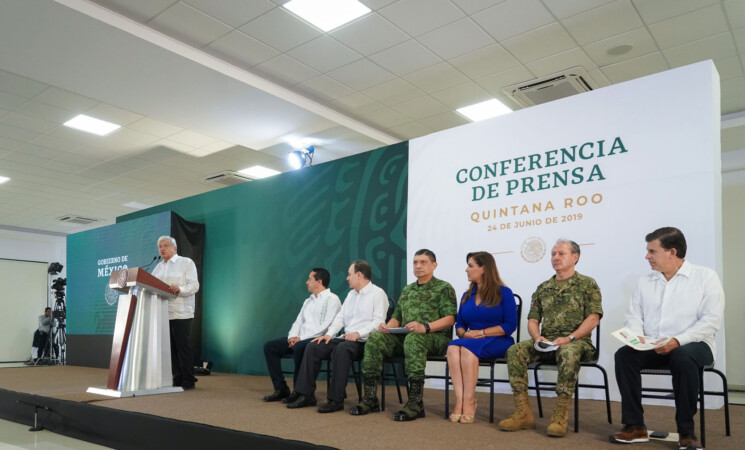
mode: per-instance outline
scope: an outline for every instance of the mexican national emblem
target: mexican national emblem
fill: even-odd
[[[125,268],[123,270],[122,268],[117,279],[118,284],[120,288],[125,288],[127,284],[128,276],[128,270],[129,269]]]
[[[543,240],[538,237],[530,237],[522,243],[520,252],[523,259],[529,263],[535,263],[541,260],[544,256],[546,252],[546,246]]]
[[[104,298],[106,302],[109,306],[113,306],[117,301],[120,293],[117,291],[108,287],[105,289],[105,293]]]

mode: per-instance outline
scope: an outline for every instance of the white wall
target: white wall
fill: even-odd
[[[48,264],[56,261],[66,266],[66,237],[37,233],[4,229],[0,228],[0,258],[4,259],[13,260],[43,262]],[[12,323],[17,326],[18,330],[7,330],[5,331],[28,335],[28,348],[30,352],[32,335],[38,326],[37,316],[43,313],[43,306],[40,306],[36,312],[28,317],[13,318]],[[50,286],[46,286],[44,291],[49,298]],[[10,310],[17,310],[11,305],[4,305]],[[12,301],[7,296],[0,299],[4,301]],[[64,268],[59,277],[66,277]]]
[[[31,261],[56,262],[66,265],[66,236],[59,236],[3,229],[0,227],[0,258]],[[64,273],[60,276],[64,277]]]
[[[729,167],[736,167],[735,160],[745,161],[745,150],[723,153],[723,187],[722,191],[723,215],[722,221],[723,231],[723,261],[724,265],[723,282],[726,297],[725,316],[725,335],[728,343],[737,343],[745,341],[745,327],[741,324],[745,323],[745,260],[745,205],[743,201],[745,197],[745,170],[735,170],[727,172]],[[726,360],[728,383],[732,386],[745,386],[745,358],[741,349],[736,345],[728,345],[726,349]]]

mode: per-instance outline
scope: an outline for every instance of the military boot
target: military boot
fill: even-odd
[[[555,437],[562,437],[566,435],[567,431],[570,401],[572,397],[565,394],[559,394],[556,406],[551,417],[551,422],[547,429],[547,435]]]
[[[411,421],[425,417],[425,413],[422,401],[424,380],[410,380],[410,387],[408,400],[404,408],[395,413],[393,417],[394,421]]]
[[[377,396],[377,377],[370,377],[364,376],[364,393],[361,402],[350,410],[350,415],[365,415],[371,412],[379,412],[380,410],[379,402]]]
[[[515,410],[511,416],[499,422],[499,429],[503,431],[516,431],[526,429],[535,429],[535,423],[533,413],[529,404],[529,398],[527,392],[514,393]]]

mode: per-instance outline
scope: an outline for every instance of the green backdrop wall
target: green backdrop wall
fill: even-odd
[[[391,298],[397,298],[406,283],[406,234],[408,141],[364,153],[261,180],[221,189],[118,217],[117,223],[168,210],[174,211],[185,219],[206,224],[203,282],[203,322],[202,351],[203,359],[215,362],[215,371],[250,374],[266,374],[262,344],[268,340],[286,335],[304,300],[309,295],[304,284],[311,269],[318,266],[327,268],[331,274],[331,288],[343,301],[349,289],[345,279],[349,264],[357,258],[367,260],[373,267],[373,282],[385,290]]]

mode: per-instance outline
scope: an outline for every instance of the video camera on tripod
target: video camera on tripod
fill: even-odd
[[[51,362],[57,364],[65,364],[66,360],[67,340],[66,320],[67,318],[67,305],[65,305],[65,290],[67,286],[67,278],[58,277],[52,283],[52,291],[54,291],[54,304],[52,310],[52,316],[55,320],[55,325],[52,329],[52,334],[50,337],[50,346]],[[62,271],[62,264],[57,268]]]
[[[61,277],[54,280],[51,287],[54,292],[55,299],[55,303],[52,314],[54,318],[58,320],[61,324],[66,318],[65,292],[66,284],[66,278],[61,278]]]

